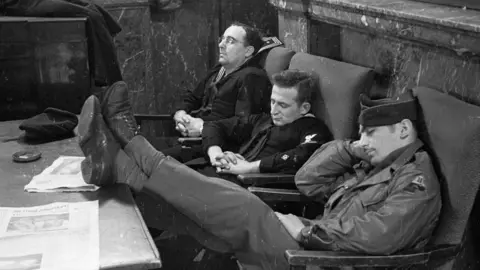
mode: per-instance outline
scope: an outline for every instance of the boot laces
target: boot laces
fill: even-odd
[[[139,126],[136,123],[135,119],[129,114],[124,114],[123,113],[122,118],[127,125],[129,129],[133,131],[136,136],[138,133]]]

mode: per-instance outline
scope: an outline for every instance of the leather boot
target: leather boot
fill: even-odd
[[[103,116],[109,128],[120,144],[122,148],[135,136],[139,134],[139,129],[133,114],[133,112],[128,95],[128,88],[125,82],[119,81],[109,87],[105,92],[101,103]]]
[[[85,101],[80,115],[78,128],[79,142],[80,147],[85,156],[85,160],[81,164],[82,173],[86,183],[102,186],[109,185],[115,183],[115,179],[113,176],[113,167],[115,158],[120,148],[120,146],[108,128],[101,113],[100,103],[96,97],[92,95]]]

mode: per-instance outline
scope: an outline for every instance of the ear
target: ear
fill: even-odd
[[[254,48],[253,46],[247,46],[246,49],[245,53],[245,57],[248,58],[252,56],[253,56]]]
[[[408,119],[404,119],[399,123],[400,133],[400,138],[403,139],[404,139],[410,136],[414,130],[414,127],[412,122]]]
[[[311,106],[312,105],[308,102],[303,102],[301,106],[300,105],[301,114],[304,115],[310,112]]]

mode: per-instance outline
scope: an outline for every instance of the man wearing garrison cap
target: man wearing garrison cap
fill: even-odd
[[[418,140],[415,127],[416,115],[416,101],[409,91],[396,100],[389,99],[373,101],[362,97],[362,112],[359,119],[361,137],[360,141],[332,141],[320,147],[298,172],[295,181],[300,191],[311,198],[325,203],[325,208],[317,218],[310,220],[290,214],[286,215],[278,213],[249,191],[223,179],[205,176],[155,149],[138,133],[135,126],[122,123],[121,119],[134,118],[131,112],[113,104],[107,107],[107,115],[114,115],[105,118],[96,99],[89,98],[84,105],[79,122],[80,146],[85,155],[86,162],[82,164],[82,173],[86,182],[103,186],[119,183],[127,184],[135,190],[145,192],[154,197],[161,207],[158,213],[162,228],[173,233],[190,235],[207,248],[220,252],[233,253],[244,269],[288,270],[290,266],[284,256],[285,250],[296,249],[340,250],[374,254],[389,254],[405,250],[422,248],[428,241],[436,224],[441,208],[440,189],[428,154],[422,150],[422,142]]]
[[[302,193],[325,203],[324,213],[320,219],[305,222],[301,230],[287,227],[294,237],[296,231],[304,247],[316,249],[343,250],[371,254],[389,254],[404,250],[421,249],[428,241],[437,223],[441,208],[440,187],[429,156],[422,148],[423,144],[417,137],[416,123],[417,119],[417,100],[409,90],[395,98],[372,100],[365,96],[361,96],[361,113],[359,117],[360,131],[360,141],[346,141],[336,140],[324,145],[317,150],[296,174],[295,183]]]

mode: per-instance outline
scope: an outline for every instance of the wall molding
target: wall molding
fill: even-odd
[[[353,29],[378,35],[385,35],[401,39],[449,49],[454,51],[459,55],[480,55],[480,11],[464,9],[406,0],[282,0],[270,0],[270,3],[278,9],[285,12],[302,13],[310,19]]]

